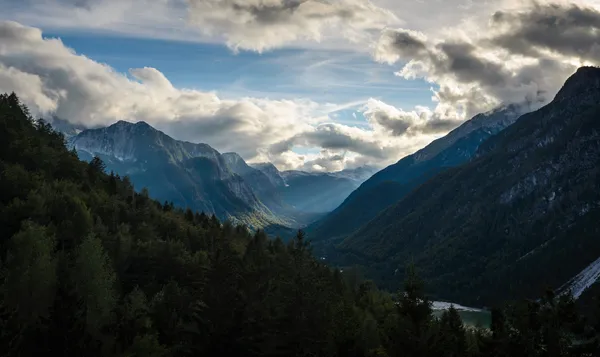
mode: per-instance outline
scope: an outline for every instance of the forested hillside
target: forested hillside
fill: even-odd
[[[436,176],[413,191],[400,201],[379,215],[338,246],[344,261],[354,264],[360,262],[371,269],[371,276],[387,286],[394,287],[409,258],[422,269],[424,276],[434,291],[445,298],[478,306],[484,306],[507,298],[522,297],[535,298],[543,288],[557,289],[600,257],[598,238],[600,231],[600,108],[600,68],[582,68],[569,79],[553,101],[538,111],[524,115],[514,124],[482,144],[475,160]]]
[[[434,318],[423,286],[412,268],[407,271],[403,292],[394,298],[351,272],[333,271],[313,258],[301,231],[290,244],[268,239],[263,233],[250,234],[246,228],[219,222],[216,218],[153,201],[146,190],[136,193],[128,179],[105,173],[102,161],[80,162],[76,153],[67,151],[63,137],[43,121],[33,121],[15,95],[0,95],[0,352],[1,356],[218,356],[461,356],[591,356],[598,351],[598,330],[578,317],[572,300],[565,296],[558,298],[548,295],[536,302],[518,304],[493,312],[491,330],[465,329],[456,310],[450,309],[438,319]]]
[[[348,236],[367,223],[385,209],[398,201],[412,190],[437,174],[449,168],[458,166],[470,160],[481,144],[513,123],[518,117],[522,110],[515,106],[507,106],[490,112],[477,115],[443,137],[436,140],[417,152],[402,159],[375,174],[349,195],[341,205],[321,219],[309,225],[306,229],[309,236],[313,241],[321,241],[334,240],[331,242],[321,242],[320,245],[327,245]]]

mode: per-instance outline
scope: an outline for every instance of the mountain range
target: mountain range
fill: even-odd
[[[600,248],[597,243],[600,217],[600,133],[600,68],[582,67],[568,80],[551,103],[533,112],[522,105],[507,105],[477,116],[417,152],[378,172],[369,166],[332,173],[280,171],[271,163],[249,164],[237,153],[221,153],[207,145],[178,141],[144,123],[117,122],[109,127],[83,130],[58,122],[68,138],[68,143],[86,161],[98,156],[105,162],[107,169],[130,177],[136,188],[147,187],[153,197],[258,228],[266,228],[277,234],[292,234],[291,228],[305,227],[316,253],[333,266],[362,266],[368,276],[387,289],[398,289],[407,263],[413,262],[425,278],[434,296],[469,305],[488,305],[509,298],[538,296],[546,288],[565,290],[576,285],[579,295],[595,282]]]
[[[253,228],[278,227],[301,227],[337,206],[370,175],[376,171],[372,168],[366,167],[333,173],[318,173],[295,171],[280,171],[270,163],[249,165],[236,153],[220,153],[208,145],[179,141],[143,122],[132,123],[121,121],[107,127],[86,130],[72,126],[67,122],[55,119],[52,124],[58,130],[66,134],[68,146],[76,150],[81,159],[88,161],[95,157],[102,159],[107,170],[123,176],[128,175],[137,189],[146,188],[154,198],[171,202],[175,205],[214,214],[221,219],[226,219],[245,224]]]
[[[547,288],[559,289],[574,277],[593,269],[600,255],[598,240],[600,230],[600,69],[584,67],[567,80],[552,102],[538,110],[523,115],[513,124],[481,143],[470,160],[453,168],[444,170],[418,184],[401,198],[351,234],[328,246],[328,258],[332,264],[364,266],[377,283],[390,288],[397,288],[402,280],[404,268],[409,261],[415,264],[433,289],[432,293],[457,302],[474,305],[489,305],[508,298],[537,297]]]
[[[480,114],[469,120],[443,137],[434,141],[426,147],[388,167],[378,172],[365,182],[344,201],[341,205],[321,219],[313,223],[307,228],[310,238],[314,241],[337,239],[342,238],[352,233],[375,217],[378,213],[399,200],[413,189],[443,170],[448,168],[457,166],[470,160],[481,143],[496,134],[515,122],[522,110],[522,106],[510,105],[484,114]]]

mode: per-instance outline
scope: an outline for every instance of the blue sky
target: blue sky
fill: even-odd
[[[547,102],[578,65],[597,63],[595,26],[581,27],[571,18],[574,6],[588,6],[579,10],[595,18],[600,0],[565,0],[526,2],[519,0],[267,0],[9,0],[0,14],[0,91],[16,91],[37,116],[54,116],[86,126],[109,125],[119,120],[146,121],[177,139],[207,143],[222,152],[234,151],[250,162],[270,161],[281,169],[334,171],[368,164],[384,168],[440,137],[474,115],[508,103],[530,102],[537,107]],[[527,33],[547,33],[531,26],[562,17],[562,28],[551,38],[527,37]],[[532,50],[524,53],[518,42],[524,40]],[[491,17],[500,10],[507,16]],[[580,42],[569,41],[576,35]]]
[[[225,97],[261,97],[273,99],[309,98],[315,101],[342,104],[364,102],[370,98],[375,98],[398,107],[407,108],[431,103],[431,84],[421,79],[407,80],[394,76],[395,67],[373,61],[368,53],[299,49],[277,49],[262,53],[243,51],[236,53],[225,45],[117,36],[90,33],[48,32],[45,37],[57,37],[74,50],[95,60],[109,65],[118,71],[125,73],[131,68],[150,67],[158,69],[177,87],[197,89],[205,91],[217,91]],[[341,110],[336,119],[351,122],[355,125],[364,125],[364,119],[359,111]],[[353,119],[353,112],[360,120]]]

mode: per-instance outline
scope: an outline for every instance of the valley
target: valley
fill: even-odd
[[[474,118],[509,120],[494,132],[480,127],[441,146],[440,141],[372,176],[370,168],[328,173],[280,171],[270,164],[249,165],[237,153],[220,153],[207,145],[178,141],[144,123],[118,122],[108,127],[82,130],[66,138],[42,120],[35,122],[13,94],[0,97],[0,117],[6,125],[2,166],[2,230],[11,239],[0,243],[6,262],[2,304],[10,311],[4,331],[21,336],[11,324],[22,324],[33,333],[39,333],[34,322],[44,318],[59,331],[64,317],[86,328],[68,331],[71,340],[103,336],[112,328],[129,349],[148,348],[154,351],[185,345],[210,354],[227,347],[237,354],[252,348],[266,350],[271,342],[285,349],[305,337],[322,345],[306,344],[323,356],[351,341],[360,350],[383,348],[400,353],[407,348],[424,349],[434,354],[445,353],[445,346],[481,346],[488,351],[504,350],[499,341],[510,337],[518,344],[523,332],[552,330],[566,337],[575,332],[577,344],[566,343],[569,349],[593,350],[596,345],[593,326],[577,331],[578,309],[587,309],[598,286],[599,183],[600,133],[600,68],[583,68],[573,75],[550,104],[517,118],[498,111]],[[365,212],[375,217],[363,223],[343,219],[332,227],[339,233],[311,237],[320,223],[339,212],[335,205],[350,206],[362,189],[372,193],[366,198],[386,198],[386,188],[402,187],[377,214],[377,206]],[[129,310],[157,322],[156,335],[145,336],[151,348],[128,336]],[[43,344],[11,347],[13,351],[63,350],[90,351],[54,338]],[[424,348],[404,345],[424,329],[439,341]],[[248,325],[242,335],[267,339],[231,342],[240,321]],[[396,336],[402,328],[400,345],[378,340],[379,336]],[[522,327],[529,316],[540,319],[542,325]],[[201,343],[188,341],[188,336],[197,341],[207,333],[212,338]],[[281,340],[282,329],[299,335]],[[120,350],[120,346],[109,341],[96,343]],[[393,171],[395,181],[378,178]],[[356,330],[378,338],[355,337]],[[76,299],[69,308],[60,307],[69,299]],[[460,344],[439,342],[458,337]],[[498,336],[507,329],[514,331],[507,337]],[[320,324],[306,325],[305,317]],[[34,306],[25,314],[22,306]]]
[[[108,127],[77,131],[59,119],[56,128],[67,135],[69,147],[75,149],[82,160],[89,161],[94,157],[102,159],[108,172],[129,177],[137,189],[147,188],[155,199],[171,202],[176,206],[215,215],[219,219],[247,225],[253,229],[266,229],[272,233],[301,228],[334,208],[375,171],[371,166],[331,173],[313,173],[298,171],[280,171],[269,163],[249,165],[236,153],[220,153],[206,144],[195,144],[176,140],[144,122],[132,123],[120,121]]]
[[[0,357],[199,357],[600,357],[600,0],[7,0],[0,7]]]
[[[526,105],[511,105],[478,115],[424,148],[379,171],[370,167],[328,173],[278,170],[272,163],[249,164],[237,153],[220,153],[207,145],[178,141],[144,123],[119,122],[108,127],[82,130],[58,119],[56,128],[67,135],[68,146],[75,149],[81,159],[90,161],[95,155],[104,161],[107,172],[129,177],[137,190],[146,187],[151,196],[163,201],[245,225],[254,230],[263,228],[269,235],[290,239],[300,227],[307,233],[316,255],[325,257],[328,264],[336,266],[359,266],[379,285],[392,290],[398,289],[407,261],[414,261],[428,283],[432,296],[478,306],[489,306],[508,298],[536,297],[548,286],[559,291],[563,285],[573,287],[576,298],[598,279],[594,262],[600,254],[593,238],[599,228],[594,225],[600,202],[592,188],[598,186],[598,149],[596,100],[600,98],[599,73],[596,68],[582,68],[569,79],[553,101],[543,108],[529,112]],[[550,273],[552,259],[566,259],[557,271]],[[507,286],[508,276],[517,274],[519,279]],[[567,259],[571,255],[579,255],[579,260]]]

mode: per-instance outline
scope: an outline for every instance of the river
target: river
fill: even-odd
[[[466,326],[479,327],[489,328],[491,324],[491,314],[489,311],[480,309],[462,306],[457,304],[453,304],[457,310],[463,321]],[[452,304],[447,302],[434,301],[432,304],[432,307],[434,311],[434,316],[439,317],[442,315],[443,311],[448,309]]]

